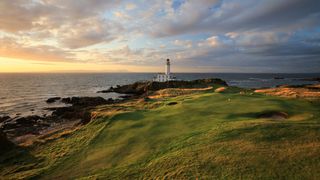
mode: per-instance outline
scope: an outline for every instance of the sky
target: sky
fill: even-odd
[[[320,73],[320,0],[314,0],[0,0],[0,72],[159,72],[164,71],[165,59],[170,58],[173,72],[230,72],[253,73]]]

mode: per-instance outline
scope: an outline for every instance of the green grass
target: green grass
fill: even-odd
[[[153,109],[131,108],[130,112],[125,112],[97,119],[79,130],[57,139],[36,144],[26,149],[18,149],[0,157],[0,174],[3,178],[68,179],[80,178],[87,179],[152,179],[156,178],[179,179],[286,179],[320,179],[320,103],[301,100],[292,100],[255,94],[240,95],[237,90],[231,90],[224,93],[215,93],[209,91],[192,95],[149,101],[150,104],[159,103],[158,107]],[[287,112],[291,118],[285,120],[257,119],[255,115],[268,110],[282,111]],[[178,104],[169,106],[167,102],[178,102]]]

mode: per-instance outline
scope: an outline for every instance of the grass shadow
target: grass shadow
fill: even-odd
[[[264,114],[266,117],[269,113],[271,117],[273,115],[271,114],[275,114],[283,112],[284,111],[274,110],[264,110],[266,111],[256,112],[240,113],[235,113],[227,115],[226,118],[230,120],[248,119],[256,119],[263,118]],[[273,118],[269,118],[271,119]]]
[[[242,140],[247,140],[255,143],[268,142],[272,142],[288,140],[292,141],[300,139],[307,139],[303,136],[313,135],[312,136],[316,135],[319,136],[320,134],[320,130],[319,132],[320,125],[316,125],[313,123],[301,123],[297,124],[291,123],[274,123],[270,124],[265,124],[252,126],[250,127],[235,129],[228,131],[223,132],[218,135],[215,140],[219,142],[225,141]]]
[[[35,169],[41,166],[42,162],[46,159],[40,158],[38,158],[31,154],[29,149],[15,145],[9,150],[1,153],[0,158],[0,164],[1,174],[4,173],[3,175],[8,175],[18,173],[24,171]]]

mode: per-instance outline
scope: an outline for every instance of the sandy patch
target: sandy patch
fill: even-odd
[[[300,87],[288,86],[282,86],[275,88],[263,89],[255,90],[256,93],[263,93],[269,95],[285,97],[292,98],[296,98],[315,99],[320,99],[320,84],[315,84],[317,85],[308,85]]]

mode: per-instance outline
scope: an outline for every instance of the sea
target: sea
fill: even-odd
[[[50,113],[46,108],[65,106],[65,104],[59,103],[47,104],[46,100],[51,97],[93,96],[100,96],[104,98],[119,98],[119,94],[115,93],[101,94],[96,91],[105,90],[112,86],[128,84],[133,82],[150,80],[154,77],[155,73],[47,73],[0,73],[0,116],[8,115],[12,117],[34,115],[49,115]],[[220,78],[226,81],[228,85],[249,88],[273,87],[286,84],[290,85],[313,84],[319,82],[313,81],[306,81],[302,79],[320,77],[320,73],[316,74],[271,74],[235,73],[176,73],[175,75],[177,79],[186,80],[190,80],[208,78]]]

